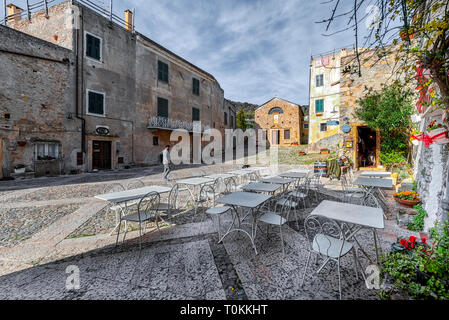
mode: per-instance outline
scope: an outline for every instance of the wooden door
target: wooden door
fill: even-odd
[[[112,169],[112,161],[111,152],[112,146],[111,141],[93,141],[93,148],[92,152],[93,158],[92,166],[93,164],[93,169],[104,170],[108,170]]]

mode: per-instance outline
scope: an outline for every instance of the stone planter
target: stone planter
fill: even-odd
[[[408,227],[409,224],[413,223],[414,218],[417,213],[418,213],[416,209],[411,208],[403,206],[396,202],[395,207],[396,219],[399,226],[404,227]]]
[[[21,168],[17,169],[15,167],[14,172],[16,174],[21,174],[25,173],[26,168],[25,170],[25,168]]]

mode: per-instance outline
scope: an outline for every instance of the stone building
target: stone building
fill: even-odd
[[[336,147],[339,143],[340,123],[340,89],[341,67],[341,58],[350,53],[348,49],[343,49],[338,52],[330,54],[328,53],[312,57],[310,67],[310,89],[309,126],[309,152],[318,152],[322,148]]]
[[[371,50],[360,49],[360,67],[361,71],[359,74],[359,65],[354,50],[342,49],[339,53],[312,59],[311,69],[310,120],[309,151],[318,152],[322,148],[326,148],[346,154],[350,157],[356,168],[375,167],[380,166],[380,147],[381,137],[378,130],[372,130],[362,121],[354,116],[354,112],[358,105],[357,100],[365,96],[369,87],[378,91],[382,86],[392,80],[393,62],[394,57],[390,55],[381,59]]]
[[[75,117],[75,56],[73,52],[67,49],[0,25],[0,65],[2,75],[0,79],[0,178],[9,176],[14,173],[14,166],[25,166],[25,170],[36,176],[55,174],[77,169],[77,153],[81,151],[81,121]]]
[[[263,104],[257,109],[255,111],[255,129],[263,129],[267,130],[267,138],[270,145],[290,146],[296,144],[300,145],[301,141],[302,126],[304,115],[300,105],[278,98],[274,98]]]
[[[70,74],[72,83],[68,87],[72,89],[66,98],[71,101],[63,107],[71,109],[72,123],[76,123],[76,139],[70,139],[70,150],[71,168],[90,171],[94,169],[115,169],[129,165],[144,165],[158,163],[163,146],[170,144],[170,134],[174,129],[183,128],[191,132],[193,128],[193,121],[200,121],[203,129],[215,128],[223,132],[227,128],[231,128],[230,110],[225,108],[224,93],[217,80],[210,74],[139,33],[134,28],[132,11],[126,10],[123,19],[113,14],[110,16],[93,8],[86,1],[66,1],[48,8],[48,15],[44,9],[31,14],[30,19],[21,18],[17,15],[8,21],[9,27],[53,44],[72,57],[70,66],[74,69]],[[31,100],[37,99],[46,88],[37,86],[34,91],[29,91]],[[9,5],[10,15],[22,11],[17,6]],[[7,81],[14,81],[11,75]],[[23,88],[24,92],[30,88]],[[15,106],[10,104],[10,109]]]

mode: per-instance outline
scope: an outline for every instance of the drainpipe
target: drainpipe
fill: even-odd
[[[76,53],[76,96],[75,100],[76,106],[76,118],[82,121],[81,134],[81,151],[86,154],[85,133],[85,120],[82,116],[82,109],[80,114],[79,106],[81,101],[82,104],[82,98],[80,101],[80,95],[82,94],[83,72],[83,55],[81,54],[81,65],[80,63],[80,58],[79,49],[80,45],[79,40],[80,37],[79,32],[83,33],[82,23],[80,23],[81,29],[75,29],[76,43],[76,49],[75,47]],[[82,8],[78,7],[81,11],[81,17],[77,17],[82,21]],[[80,64],[81,66],[81,80],[79,76],[80,70],[79,72]],[[81,46],[81,47],[83,51],[83,46]]]

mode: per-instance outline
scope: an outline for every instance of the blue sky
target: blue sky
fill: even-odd
[[[316,54],[354,44],[353,30],[330,37],[323,36],[325,25],[315,23],[330,15],[333,4],[323,0],[161,0],[114,0],[114,12],[121,16],[126,8],[136,8],[136,29],[143,34],[213,75],[219,82],[225,93],[225,97],[232,100],[260,104],[276,96],[301,104],[308,104],[309,73],[310,53]],[[345,27],[348,20],[342,18],[333,30]],[[24,8],[23,0],[12,1]],[[110,0],[96,1],[108,6]],[[344,4],[351,5],[352,1],[344,0]]]

